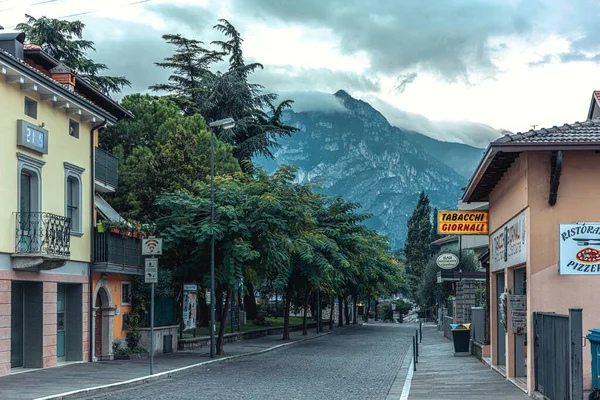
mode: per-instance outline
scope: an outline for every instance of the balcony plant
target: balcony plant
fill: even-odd
[[[106,231],[123,236],[141,239],[154,233],[156,226],[155,224],[143,224],[135,220],[124,219],[119,221],[103,221],[102,223],[104,232]]]

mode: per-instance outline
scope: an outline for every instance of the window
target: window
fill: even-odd
[[[36,158],[23,153],[17,153],[18,163],[18,205],[17,242],[16,247],[18,253],[37,253],[41,251],[41,239],[40,235],[41,221],[40,207],[41,203],[41,178],[42,168],[45,162]]]
[[[81,174],[86,170],[71,163],[65,162],[65,216],[71,219],[71,235],[78,236],[83,236],[82,207],[82,183]]]
[[[31,98],[25,97],[24,108],[24,114],[32,118],[37,119],[37,102]]]
[[[121,305],[131,305],[131,287],[132,283],[129,281],[122,281],[121,284]]]
[[[73,120],[69,119],[69,135],[76,138],[79,138],[79,123]]]

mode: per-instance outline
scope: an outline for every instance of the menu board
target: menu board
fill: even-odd
[[[510,298],[511,322],[512,329],[513,333],[518,334],[525,334],[527,326],[527,295],[511,295]]]

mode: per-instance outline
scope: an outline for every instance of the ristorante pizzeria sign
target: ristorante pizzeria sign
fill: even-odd
[[[472,235],[488,235],[488,211],[452,211],[440,210],[438,213],[438,234],[445,234]]]
[[[560,250],[559,273],[562,275],[600,275],[600,223],[586,223],[584,224],[561,224],[559,228],[559,246]]]

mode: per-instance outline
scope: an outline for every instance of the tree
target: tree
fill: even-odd
[[[176,104],[166,99],[137,94],[124,97],[123,105],[130,108],[136,114],[136,119],[119,121],[116,125],[103,132],[100,141],[106,149],[114,153],[119,159],[119,190],[109,197],[111,204],[126,216],[149,223],[157,216],[155,202],[160,193],[182,192],[196,193],[198,182],[208,182],[210,174],[210,134],[202,117],[198,115],[190,116],[181,115]],[[215,173],[228,175],[240,170],[237,162],[233,156],[231,146],[215,140]]]
[[[27,42],[41,47],[46,53],[73,69],[79,74],[88,78],[91,84],[95,86],[106,95],[119,92],[126,86],[131,86],[130,82],[124,77],[103,76],[99,74],[109,68],[104,64],[95,62],[88,57],[88,51],[95,51],[94,42],[83,39],[83,30],[86,26],[80,21],[71,21],[47,18],[47,17],[36,18],[26,13],[27,22],[18,24],[16,29],[25,33]]]
[[[418,301],[419,297],[417,292],[419,283],[424,270],[424,267],[431,255],[431,234],[432,230],[431,217],[431,209],[429,199],[425,193],[421,192],[416,206],[408,222],[408,232],[404,250],[407,267],[407,272],[410,288],[411,297],[414,301]]]
[[[282,124],[281,119],[283,111],[291,105],[291,101],[287,100],[275,105],[277,95],[263,92],[263,86],[248,82],[249,76],[255,71],[264,67],[259,63],[246,64],[242,50],[243,39],[237,30],[227,20],[221,19],[214,28],[224,34],[227,40],[211,42],[218,50],[211,50],[203,47],[203,42],[176,35],[163,35],[164,40],[175,46],[175,54],[158,63],[159,67],[173,70],[168,83],[150,86],[152,90],[169,93],[186,115],[201,114],[208,122],[232,117],[237,123],[234,129],[218,133],[221,140],[234,146],[234,155],[239,161],[242,168],[246,168],[247,162],[257,155],[272,157],[271,150],[277,146],[277,139],[295,132],[296,128]],[[227,58],[229,66],[225,72],[213,72],[217,64]]]
[[[441,238],[443,236],[438,233],[438,219],[437,217],[438,213],[438,209],[434,207],[432,218],[432,228],[430,242],[431,243]]]

